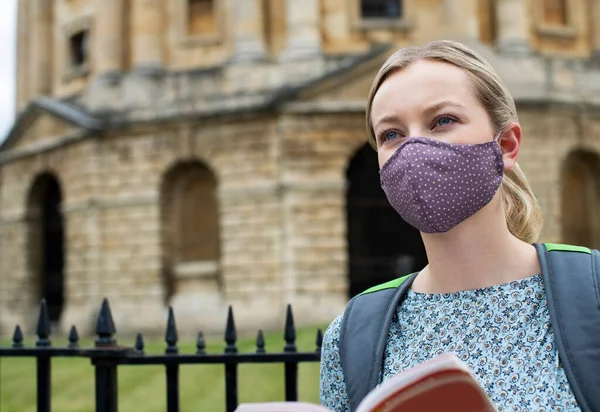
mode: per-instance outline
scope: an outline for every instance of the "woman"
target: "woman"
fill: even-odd
[[[558,358],[537,253],[532,243],[536,241],[542,222],[540,208],[517,162],[521,141],[521,132],[513,99],[491,66],[478,55],[460,43],[438,40],[425,46],[401,49],[391,56],[377,74],[368,97],[367,122],[370,141],[378,153],[381,183],[390,203],[402,217],[421,232],[429,263],[416,277],[404,300],[398,307],[389,331],[380,382],[404,370],[444,352],[454,352],[469,365],[499,410],[549,410],[580,411]],[[321,403],[335,411],[346,411],[350,409],[338,352],[341,315],[329,325],[324,336],[321,371]]]

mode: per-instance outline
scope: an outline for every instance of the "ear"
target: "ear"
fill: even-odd
[[[520,149],[521,137],[521,129],[518,123],[513,122],[503,130],[498,139],[498,141],[503,155],[504,165],[504,170],[507,171],[512,169],[517,161],[518,154]]]

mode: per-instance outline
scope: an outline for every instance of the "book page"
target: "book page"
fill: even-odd
[[[333,412],[324,406],[303,402],[266,402],[264,403],[248,403],[239,405],[235,412]]]

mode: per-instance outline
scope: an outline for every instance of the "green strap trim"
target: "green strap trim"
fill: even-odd
[[[544,245],[546,249],[547,252],[556,251],[560,251],[579,252],[584,253],[591,254],[591,250],[587,247],[577,246],[562,244],[549,243],[545,243]]]
[[[384,283],[379,285],[374,286],[368,289],[361,293],[359,294],[362,295],[375,292],[386,289],[390,289],[399,287],[405,280],[409,278],[412,274],[410,274]]]

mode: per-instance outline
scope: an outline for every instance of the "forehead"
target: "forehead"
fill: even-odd
[[[381,85],[374,97],[372,105],[373,120],[375,120],[375,114],[390,110],[395,111],[420,107],[425,107],[442,100],[455,101],[466,106],[470,104],[479,104],[475,94],[474,86],[465,71],[449,63],[427,60],[420,60],[390,75]]]

